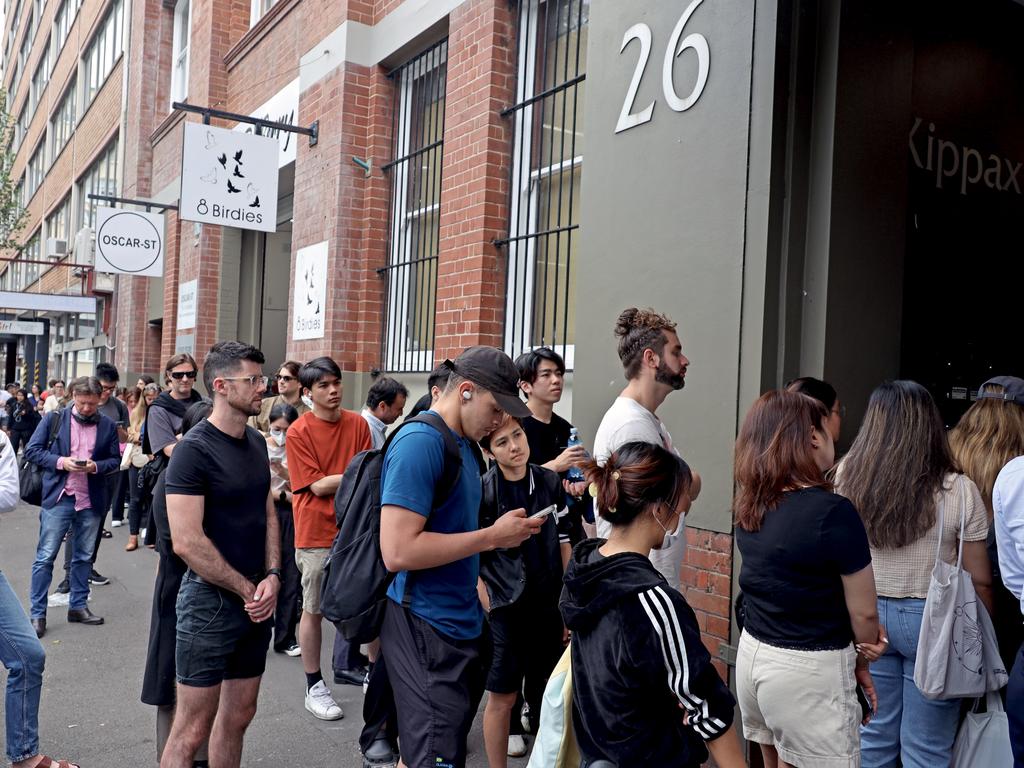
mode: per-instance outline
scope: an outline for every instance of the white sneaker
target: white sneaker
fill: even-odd
[[[293,657],[297,657],[301,655],[301,650],[300,646],[296,643],[288,647],[284,652],[286,656]]]
[[[510,757],[524,757],[527,753],[527,746],[525,738],[521,735],[509,735],[507,754]]]
[[[529,717],[530,713],[530,708],[528,703],[524,702],[520,714],[520,721],[525,733],[532,733],[532,730]]]
[[[114,528],[123,526],[124,524],[123,520],[117,520],[115,519],[111,521],[111,527]]]
[[[138,536],[140,542],[144,541],[147,532],[147,528],[144,527],[140,529]]]
[[[333,698],[324,681],[321,680],[307,691],[305,698],[305,708],[318,719],[325,720],[337,720],[343,718],[343,711]]]

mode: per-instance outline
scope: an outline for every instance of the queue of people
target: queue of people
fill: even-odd
[[[29,619],[37,638],[46,634],[47,590],[59,544],[68,535],[68,622],[94,626],[104,623],[86,604],[105,516],[128,505],[129,552],[148,540],[159,554],[142,701],[157,708],[157,757],[164,768],[240,765],[244,736],[253,716],[269,649],[302,659],[305,710],[322,721],[344,716],[320,667],[323,626],[320,597],[339,526],[334,500],[356,455],[379,451],[379,556],[393,577],[375,640],[361,645],[335,633],[333,684],[364,686],[362,750],[365,766],[463,766],[470,727],[482,701],[485,753],[492,768],[529,753],[529,734],[545,729],[545,686],[564,653],[572,666],[570,718],[582,766],[701,765],[710,755],[721,768],[746,765],[733,712],[766,766],[948,766],[964,708],[961,699],[925,697],[914,680],[935,561],[963,564],[984,611],[992,616],[1010,682],[1004,694],[1016,758],[1024,762],[1024,653],[1020,613],[1024,568],[1024,380],[999,376],[980,387],[977,401],[948,436],[930,392],[913,381],[884,382],[875,390],[848,454],[836,456],[845,410],[831,384],[806,376],[761,396],[748,411],[736,440],[734,519],[741,564],[735,699],[714,664],[679,582],[686,555],[685,519],[702,486],[657,412],[671,393],[684,389],[690,364],[673,321],[651,309],[622,311],[614,329],[626,385],[604,414],[591,453],[575,441],[576,429],[553,411],[563,392],[565,361],[545,347],[512,359],[493,347],[471,347],[432,371],[416,420],[400,422],[410,393],[400,382],[378,375],[360,412],[342,409],[343,372],[331,357],[281,363],[272,395],[260,350],[239,342],[220,342],[208,352],[201,368],[208,400],[193,390],[201,367],[186,353],[166,361],[163,388],[140,378],[131,409],[120,403],[113,365],[72,382],[58,407],[54,382],[24,455],[43,468],[43,505]],[[6,411],[25,415],[29,397],[18,391]],[[34,742],[12,748],[12,761],[38,748]]]

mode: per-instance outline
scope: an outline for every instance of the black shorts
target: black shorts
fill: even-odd
[[[493,658],[486,682],[486,691],[494,693],[519,693],[526,678],[543,686],[564,651],[562,641],[563,625],[555,600],[546,605],[525,598],[515,603],[492,610],[488,617],[493,643]]]
[[[457,640],[438,631],[425,621],[388,599],[381,635],[381,651],[385,658],[395,700],[401,757],[407,768],[464,768],[466,756],[466,739],[482,695],[487,659],[486,650],[489,644],[485,637],[469,640]]]
[[[273,623],[272,619],[254,624],[246,612],[242,600],[236,595],[211,584],[199,580],[189,571],[183,577],[176,603],[177,625],[175,654],[176,678],[179,683],[195,687],[209,687],[217,685],[226,679],[242,679],[258,677],[264,673]]]

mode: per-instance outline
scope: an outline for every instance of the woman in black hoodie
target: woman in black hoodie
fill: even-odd
[[[647,554],[675,532],[690,504],[691,471],[681,458],[657,445],[633,441],[614,452],[603,467],[591,462],[586,474],[600,513],[613,527],[609,539],[590,539],[577,546],[567,569],[560,607],[566,625],[572,633],[573,722],[585,766],[604,760],[622,768],[645,765],[685,768],[702,764],[710,751],[720,768],[746,766],[732,723],[735,701],[711,663],[691,607],[651,564]]]

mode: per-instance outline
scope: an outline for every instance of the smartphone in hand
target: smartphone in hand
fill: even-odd
[[[557,511],[557,505],[553,504],[530,515],[529,519],[541,519],[541,521]]]

